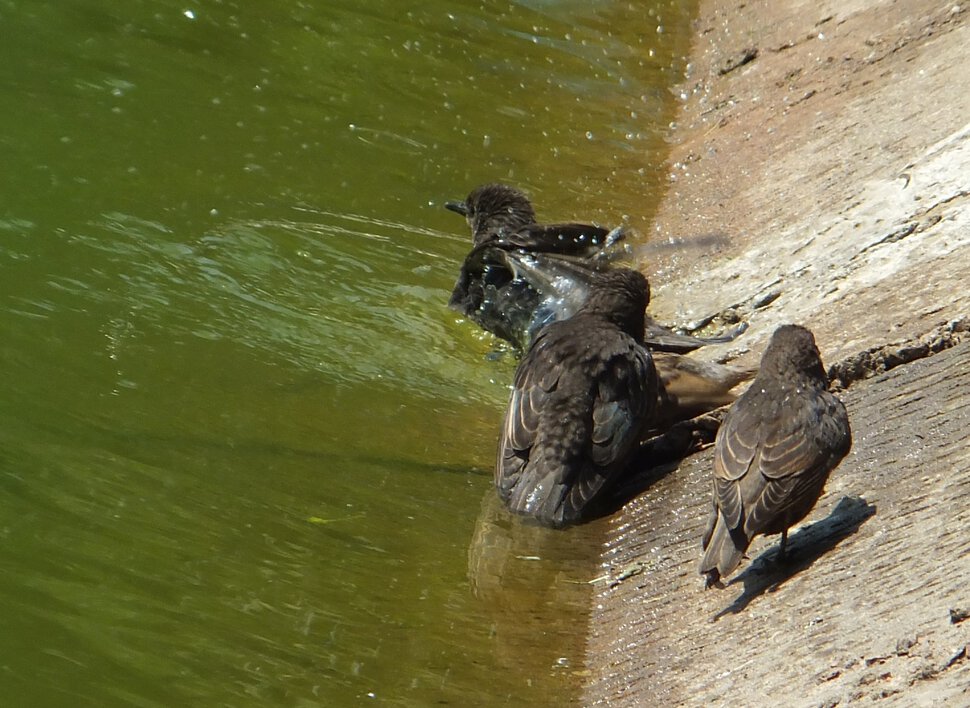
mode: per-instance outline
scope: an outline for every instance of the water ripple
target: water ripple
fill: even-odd
[[[84,260],[112,260],[118,284],[60,277],[53,286],[97,299],[123,299],[136,326],[163,327],[175,337],[181,332],[202,338],[231,340],[323,375],[327,380],[349,384],[381,379],[423,395],[464,398],[479,395],[495,403],[505,392],[486,382],[489,374],[468,351],[455,348],[463,335],[456,316],[446,308],[456,262],[442,255],[441,241],[464,249],[465,239],[420,226],[315,208],[300,207],[307,220],[268,220],[228,223],[196,238],[187,238],[161,223],[115,212],[92,224],[92,232],[73,237],[72,244],[92,253]],[[468,386],[469,379],[483,385]]]

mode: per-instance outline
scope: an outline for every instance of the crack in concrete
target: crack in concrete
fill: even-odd
[[[970,316],[963,316],[940,325],[925,334],[902,342],[876,346],[849,356],[830,366],[828,372],[831,390],[838,391],[848,389],[852,384],[886,372],[898,366],[931,356],[954,346],[970,338]]]

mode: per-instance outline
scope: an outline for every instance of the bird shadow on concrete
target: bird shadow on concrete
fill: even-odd
[[[745,586],[742,594],[730,605],[715,615],[713,622],[728,614],[737,614],[744,610],[753,600],[767,592],[775,592],[788,580],[812,566],[816,561],[858,530],[863,523],[876,513],[876,507],[860,497],[847,497],[842,498],[827,517],[811,524],[804,526],[788,537],[787,557],[781,560],[777,558],[781,544],[774,545],[755,558],[745,570],[729,583],[728,587],[740,582]]]

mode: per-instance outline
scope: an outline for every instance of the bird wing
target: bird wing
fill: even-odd
[[[542,414],[552,391],[556,389],[563,370],[560,364],[561,356],[546,329],[536,339],[526,356],[520,363],[513,382],[513,387],[502,430],[496,474],[497,480],[502,480],[521,472],[521,468],[528,462],[532,448],[536,441]]]
[[[592,415],[593,421],[591,458],[597,466],[609,466],[627,454],[631,446],[631,441],[639,438],[640,430],[649,423],[657,401],[657,374],[649,352],[631,340],[622,341],[620,350],[610,359],[599,381]]]
[[[526,346],[537,327],[535,321],[539,318],[538,309],[548,298],[517,274],[516,259],[523,257],[518,252],[508,251],[492,243],[470,250],[463,263],[449,302],[449,306],[477,323],[486,330],[520,348]],[[553,311],[549,316],[544,310],[542,315],[551,321],[559,314]]]
[[[530,515],[548,525],[559,526],[577,519],[582,508],[567,502],[576,480],[584,477],[583,450],[589,446],[590,430],[590,388],[587,379],[588,373],[577,359],[575,327],[565,323],[555,323],[541,331],[517,369],[501,435],[495,471],[495,483],[499,495],[513,511]]]
[[[609,244],[608,236],[614,232],[604,228],[586,224],[564,223],[562,224],[531,224],[523,227],[513,234],[505,235],[502,240],[517,247],[536,252],[549,252],[574,255],[591,255],[601,250]],[[613,237],[613,241],[622,239],[622,233],[619,238]]]
[[[517,370],[501,436],[496,471],[496,485],[500,494],[514,509],[555,525],[578,521],[589,503],[624,465],[640,436],[641,427],[650,414],[656,399],[656,378],[649,352],[628,337],[608,328],[590,344],[577,334],[589,332],[585,322],[574,320],[544,328]]]
[[[736,528],[743,518],[744,531],[748,539],[758,533],[784,530],[776,527],[786,519],[793,523],[803,517],[816,502],[829,472],[846,453],[851,439],[844,407],[835,397],[825,391],[814,399],[789,399],[787,408],[769,409],[759,425],[755,425],[755,416],[750,412],[732,423],[726,433],[731,444],[722,446],[718,459],[722,459],[723,475],[716,473],[715,482],[719,504],[730,528]]]
[[[645,319],[646,334],[644,338],[653,351],[681,353],[686,353],[707,345],[725,343],[732,341],[747,330],[748,324],[744,321],[719,337],[699,337],[674,331],[671,327],[661,324],[648,315]]]
[[[467,254],[461,266],[449,303],[451,308],[465,315],[469,315],[480,307],[484,298],[485,276],[488,271],[506,269],[510,271],[507,261],[508,256],[504,250],[494,247],[490,244],[486,244],[474,248]],[[506,279],[510,281],[512,277],[511,272]]]
[[[656,351],[653,356],[662,385],[661,408],[657,416],[658,428],[663,429],[678,421],[688,419],[732,402],[736,398],[730,391],[742,381],[753,376],[754,370],[710,362],[705,362],[680,354]]]
[[[847,415],[843,404],[834,396],[826,391],[819,391],[813,396],[794,399],[798,408],[781,411],[764,429],[765,433],[760,456],[760,469],[762,474],[769,479],[775,480],[809,471],[821,466],[828,466],[835,455],[839,459],[847,453],[851,440]]]
[[[761,429],[761,421],[756,407],[739,405],[740,401],[727,412],[718,431],[715,447],[714,466],[714,492],[716,505],[724,518],[728,529],[737,529],[742,522],[744,513],[744,505],[740,481],[747,476],[759,452]]]
[[[576,450],[575,466],[566,482],[570,487],[563,502],[563,518],[568,521],[581,519],[585,509],[626,465],[645,425],[649,425],[657,399],[657,378],[649,352],[623,335],[606,344],[603,354],[603,364],[596,376],[591,404],[591,429],[582,449]]]

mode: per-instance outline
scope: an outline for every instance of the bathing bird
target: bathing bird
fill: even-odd
[[[511,186],[491,183],[477,187],[462,201],[447,201],[446,208],[465,216],[472,233],[473,247],[464,259],[448,305],[523,352],[534,337],[547,323],[571,317],[584,302],[594,273],[605,269],[627,254],[625,248],[626,228],[621,226],[611,230],[594,225],[574,223],[538,224],[532,204],[523,192]],[[728,336],[708,339],[677,333],[645,315],[646,342],[654,350],[684,353],[705,345],[730,341],[745,329],[744,324]]]
[[[644,311],[649,298],[649,286],[643,274],[629,269],[616,269],[593,274],[587,299],[571,318],[550,323],[539,331],[517,368],[501,432],[494,479],[499,496],[513,512],[528,516],[547,526],[560,527],[582,521],[596,512],[596,504],[627,466],[656,409],[660,384],[650,351],[644,345]]]

